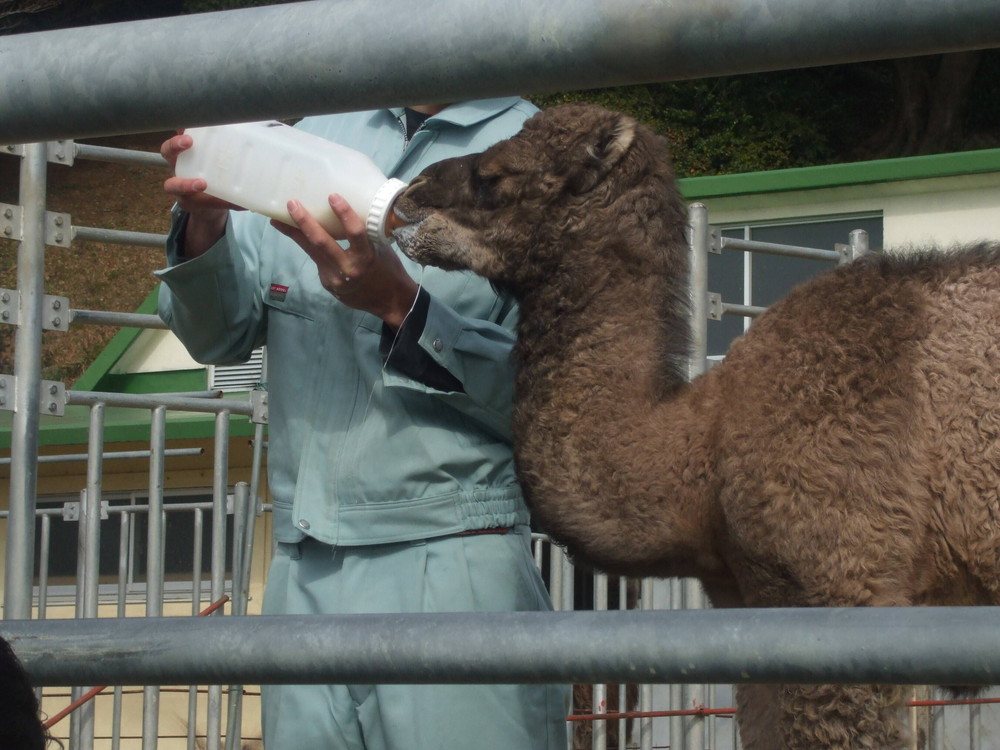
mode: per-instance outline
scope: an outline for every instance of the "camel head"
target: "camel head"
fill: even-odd
[[[664,140],[628,116],[583,103],[549,108],[530,119],[519,133],[482,153],[435,163],[422,172],[396,202],[395,213],[408,224],[394,233],[405,253],[417,262],[450,270],[468,269],[517,292],[545,277],[593,273],[588,264],[606,265],[615,256],[634,255],[670,219],[682,233],[684,220],[674,185]]]

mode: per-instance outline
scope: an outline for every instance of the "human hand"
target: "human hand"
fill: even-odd
[[[189,214],[188,222],[184,243],[184,252],[187,257],[195,257],[205,251],[221,238],[225,230],[229,210],[242,210],[242,207],[214,197],[204,192],[207,187],[206,180],[199,178],[181,178],[175,175],[176,162],[179,155],[193,145],[193,139],[182,131],[161,144],[160,153],[167,162],[171,171],[171,176],[164,181],[164,191],[175,198],[178,206]]]
[[[289,214],[296,223],[294,227],[275,221],[270,222],[278,231],[294,240],[315,261],[322,286],[347,306],[375,314],[393,328],[400,328],[416,298],[419,286],[410,276],[395,252],[388,247],[374,247],[368,238],[364,222],[341,195],[330,195],[329,200],[330,206],[343,226],[348,245],[345,249],[334,239],[298,201],[289,201],[288,208]]]
[[[160,153],[167,162],[171,170],[171,175],[164,183],[164,191],[175,197],[179,206],[190,214],[205,211],[213,211],[244,210],[240,206],[209,195],[204,192],[207,188],[207,182],[201,178],[182,178],[175,175],[177,157],[194,144],[192,137],[179,130],[179,133],[165,141],[161,146]]]

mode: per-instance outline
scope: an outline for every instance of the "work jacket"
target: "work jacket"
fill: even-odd
[[[254,348],[266,343],[269,422],[267,464],[277,541],[299,542],[305,534],[330,545],[359,545],[409,541],[477,529],[528,523],[528,514],[515,478],[510,433],[516,305],[473,274],[422,267],[403,257],[403,263],[422,287],[427,319],[421,330],[407,332],[423,352],[455,379],[452,386],[430,385],[394,367],[383,355],[393,346],[388,328],[376,316],[346,307],[320,285],[315,264],[300,247],[271,227],[267,218],[247,212],[231,212],[225,236],[205,254],[190,260],[181,259],[184,213],[176,209],[167,250],[169,268],[160,271],[159,313],[198,362],[221,364],[245,361]],[[409,181],[433,161],[478,152],[516,132],[536,108],[521,99],[511,98],[455,104],[429,119],[407,142],[402,109],[306,118],[295,126],[368,154],[387,176]]]

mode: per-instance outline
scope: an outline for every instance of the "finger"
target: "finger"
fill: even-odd
[[[288,213],[307,241],[315,246],[329,251],[335,249],[340,252],[340,246],[326,230],[308,211],[298,200],[290,200],[287,205]]]
[[[191,136],[182,133],[163,142],[160,151],[162,157],[173,167],[179,154],[188,149],[193,145],[193,140]]]
[[[364,246],[357,243],[368,243],[367,233],[364,220],[357,214],[344,197],[338,194],[331,194],[328,199],[329,204],[345,230],[345,235],[354,250]]]
[[[180,197],[189,197],[205,191],[207,187],[206,181],[201,178],[182,178],[174,176],[164,180],[164,188],[167,193]]]

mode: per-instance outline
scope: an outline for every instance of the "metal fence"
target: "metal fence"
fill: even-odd
[[[156,748],[161,738],[160,687],[178,683],[175,668],[190,681],[224,677],[254,681],[326,680],[346,669],[343,648],[359,659],[364,679],[377,679],[378,664],[362,635],[342,630],[337,641],[305,650],[318,663],[307,666],[286,658],[287,672],[275,673],[265,660],[218,665],[209,648],[232,651],[236,642],[253,643],[254,624],[245,615],[254,521],[263,508],[257,482],[230,484],[228,473],[229,419],[235,415],[263,421],[259,401],[217,398],[218,393],[138,395],[79,392],[40,379],[40,339],[43,328],[65,330],[76,323],[163,327],[156,317],[73,309],[65,299],[45,296],[41,261],[47,244],[65,243],[67,235],[157,246],[163,237],[73,226],[71,220],[45,212],[45,159],[66,163],[67,148],[77,157],[157,163],[158,157],[63,142],[27,145],[10,151],[22,159],[20,206],[11,206],[8,238],[18,241],[18,288],[6,291],[6,322],[16,324],[16,373],[0,375],[0,394],[14,394],[5,407],[14,409],[6,560],[5,631],[20,636],[38,676],[46,684],[75,685],[71,698],[85,698],[93,674],[109,675],[121,684],[143,684],[142,749]],[[582,685],[573,718],[577,747],[669,747],[693,750],[737,748],[730,687],[713,681],[744,672],[775,680],[768,659],[826,626],[842,635],[841,648],[850,649],[854,630],[865,618],[936,617],[929,633],[950,615],[959,651],[930,653],[928,643],[901,644],[925,652],[916,668],[887,640],[879,653],[902,664],[877,674],[951,678],[973,674],[980,683],[994,678],[1000,666],[980,655],[997,651],[979,613],[939,611],[932,613],[802,613],[776,621],[758,613],[701,612],[693,619],[633,618],[630,610],[698,610],[707,607],[701,589],[692,581],[631,581],[579,573],[543,536],[535,537],[535,553],[558,610],[618,610],[598,619],[549,620],[563,628],[548,641],[536,629],[533,641],[568,648],[581,663],[594,658],[593,633],[599,633],[608,659],[595,666],[565,666],[557,673]],[[697,353],[688,367],[691,378],[706,370],[706,326],[723,315],[758,315],[762,310],[719,299],[708,291],[707,254],[731,250],[775,253],[846,262],[867,250],[864,233],[853,233],[846,245],[832,250],[796,248],[722,238],[709,224],[706,207],[695,203],[690,214],[693,321]],[[40,413],[57,414],[70,404],[87,406],[90,414],[88,453],[70,458],[87,461],[85,485],[75,509],[38,507],[36,464]],[[166,415],[171,409],[216,415],[211,500],[195,503],[165,503],[164,464],[175,452],[166,445]],[[117,457],[104,451],[104,413],[109,405],[144,410],[150,413],[149,482],[143,501],[119,506],[108,502],[101,482],[104,462]],[[165,587],[164,550],[168,515],[189,513],[196,529],[210,516],[211,540],[191,549],[190,614],[232,596],[230,630],[219,631],[217,622],[186,623],[182,632],[164,616]],[[53,518],[77,513],[79,554],[74,575],[75,619],[69,623],[46,621],[51,592],[48,569]],[[204,739],[209,747],[240,745],[240,684],[225,691],[215,683],[200,700],[198,688],[188,687],[187,747],[196,746],[195,726],[205,717]],[[911,711],[928,749],[943,750],[957,731],[976,749],[990,747],[982,703],[955,710],[926,700]],[[491,617],[490,623],[454,616],[447,638],[450,650],[477,631],[493,637],[516,638],[522,620]],[[749,655],[729,651],[707,636],[707,622],[746,629],[759,644],[771,627],[779,639]],[[432,663],[431,674],[415,670],[407,680],[513,678],[496,663],[460,666]],[[119,566],[108,609],[102,607],[101,570],[102,530],[116,517]],[[818,665],[803,666],[807,676],[835,680],[871,678],[839,651],[818,654]],[[547,665],[544,657],[517,640],[503,655],[520,680],[551,680],[558,669],[536,675],[528,662]],[[143,587],[130,589],[127,539],[135,537],[139,517],[145,517],[146,555]],[[69,748],[94,747],[94,709],[83,707],[72,721]],[[87,642],[89,662],[31,660],[32,645],[74,653],[75,637]],[[122,743],[123,688],[118,687],[111,705],[110,747]],[[135,653],[136,640],[162,639],[172,645],[149,656]],[[142,632],[125,615],[130,594],[144,605]],[[655,633],[666,627],[675,635],[674,654],[664,654]],[[668,665],[646,682],[635,663]],[[291,620],[282,640],[320,637],[297,629]],[[378,618],[364,628],[390,632],[395,623]],[[255,471],[260,466],[263,433],[257,424]],[[39,568],[35,571],[35,523],[39,525]],[[335,667],[314,658],[321,653],[339,657]],[[200,578],[204,558],[210,561],[207,582]],[[693,669],[707,655],[714,668]],[[588,678],[623,675],[618,683]],[[191,660],[181,662],[176,650],[188,651]],[[127,673],[140,660],[145,673]],[[268,648],[281,659],[281,643]],[[229,514],[234,538],[226,541]],[[102,619],[100,632],[93,630],[95,617]],[[408,641],[398,638],[405,656]],[[887,669],[876,660],[872,669]]]

